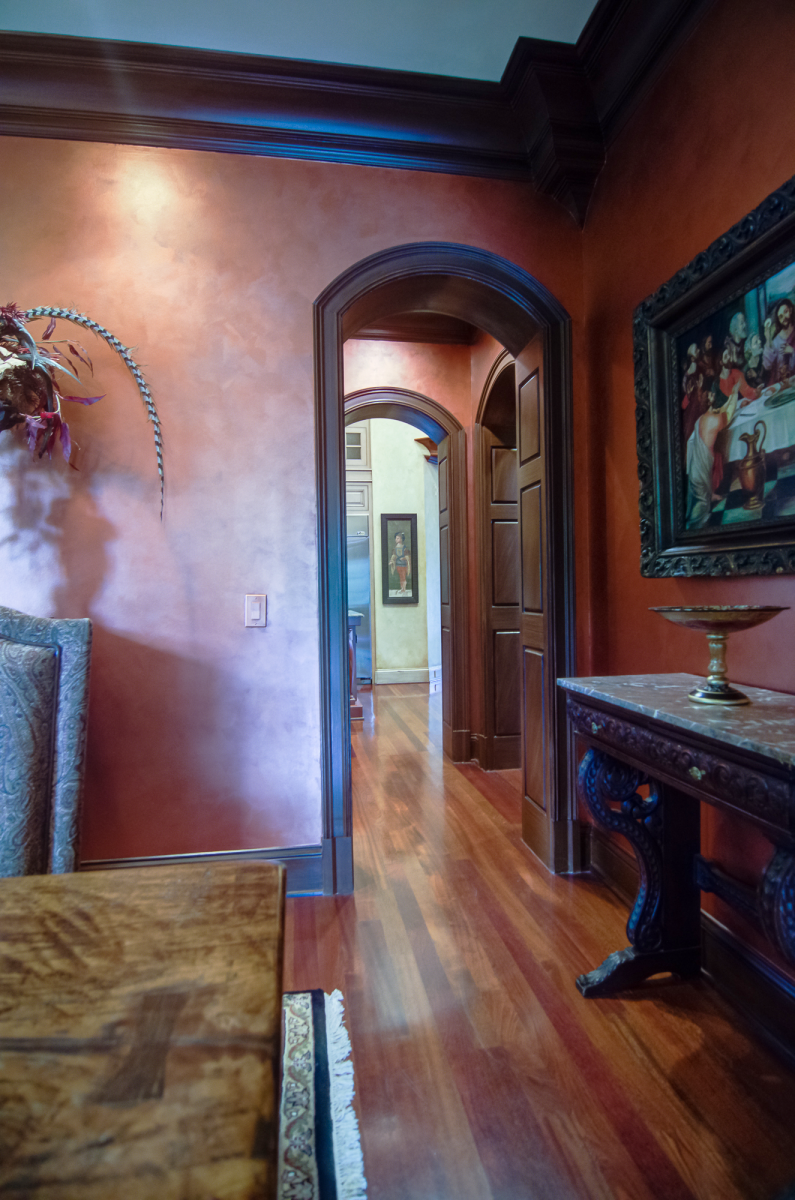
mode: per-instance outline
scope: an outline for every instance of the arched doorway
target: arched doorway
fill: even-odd
[[[454,762],[468,761],[470,756],[469,678],[467,579],[466,466],[466,434],[459,421],[431,398],[407,389],[391,388],[371,388],[348,394],[344,401],[345,424],[377,417],[400,420],[416,427],[437,442],[439,467],[440,521],[443,746],[445,752]]]
[[[449,243],[416,243],[392,248],[360,261],[333,281],[316,300],[314,308],[316,453],[318,512],[321,721],[321,772],[323,792],[323,892],[349,894],[353,886],[344,510],[342,501],[345,475],[342,347],[344,340],[374,321],[395,313],[434,312],[463,319],[491,333],[518,361],[532,343],[529,373],[520,388],[520,409],[526,400],[528,435],[535,431],[542,474],[527,486],[527,528],[536,513],[536,532],[522,547],[522,571],[530,595],[522,627],[543,631],[543,647],[525,649],[530,680],[540,707],[533,729],[523,738],[523,755],[534,779],[543,761],[543,795],[526,795],[522,829],[527,842],[554,871],[577,866],[579,839],[568,783],[573,765],[573,749],[554,679],[574,671],[574,611],[572,515],[570,319],[558,301],[532,276],[499,256],[477,248]]]

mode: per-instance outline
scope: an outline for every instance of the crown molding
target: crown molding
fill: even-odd
[[[581,226],[584,222],[591,193],[605,158],[605,147],[590,85],[576,46],[521,37],[517,42],[501,81],[508,101],[521,127],[528,159],[537,188],[562,203]]]
[[[27,33],[3,33],[0,43],[0,134],[147,145],[349,163],[532,182],[539,191],[560,201],[581,225],[608,146],[713,0],[599,0],[576,46],[520,37],[500,83],[189,48]]]
[[[0,44],[0,133],[161,146],[343,162],[522,180],[531,178],[519,131],[499,84],[429,75],[305,62],[207,50],[49,35],[5,33]]]

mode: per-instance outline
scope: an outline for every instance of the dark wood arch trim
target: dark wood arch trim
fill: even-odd
[[[513,361],[514,356],[507,350],[503,350],[494,361],[489,371],[482,389],[475,420],[476,425],[482,425],[486,408],[493,388],[497,379],[502,373]]]
[[[346,395],[344,403],[346,425],[353,419],[362,420],[372,417],[383,417],[407,421],[437,441],[443,436],[451,436],[464,428],[456,417],[432,398],[411,390],[388,387],[377,387],[360,390]],[[360,414],[367,409],[366,416]]]
[[[444,750],[455,762],[468,761],[471,755],[470,685],[469,680],[468,557],[466,449],[466,432],[458,420],[441,405],[429,397],[407,389],[389,388],[370,388],[349,394],[345,399],[345,423],[378,416],[407,421],[438,442],[449,438],[449,451],[447,455],[447,485],[449,508],[449,590],[451,596],[449,638],[450,650],[449,661],[442,673],[443,725]],[[443,656],[446,634],[444,626],[446,610],[443,605]]]
[[[401,312],[426,310],[457,316],[483,328],[516,356],[539,331],[543,337],[546,381],[544,406],[549,450],[546,487],[548,491],[550,602],[556,616],[550,666],[556,677],[575,673],[571,442],[571,320],[559,302],[541,283],[518,266],[484,249],[452,243],[416,243],[390,248],[358,262],[335,279],[314,302],[316,467],[318,506],[321,745],[323,825],[323,876],[325,893],[352,892],[353,878],[345,560],[343,491],[345,477],[342,341],[379,318]],[[545,831],[546,859],[554,870],[573,869],[579,841],[569,780],[574,760],[562,704],[552,714],[556,752],[554,791]]]

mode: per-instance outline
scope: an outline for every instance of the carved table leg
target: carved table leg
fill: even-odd
[[[644,773],[591,747],[579,768],[578,793],[599,826],[627,837],[635,851],[640,877],[638,894],[626,927],[631,946],[610,955],[601,966],[577,979],[577,986],[585,997],[607,996],[634,986],[653,975],[666,972],[685,978],[700,972],[700,895],[693,877],[693,860],[699,848],[700,816],[698,803],[672,788],[651,782]],[[644,783],[650,783],[649,799],[642,797],[636,789]]]

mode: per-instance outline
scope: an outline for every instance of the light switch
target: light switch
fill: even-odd
[[[245,600],[245,627],[264,627],[267,623],[267,599],[266,595],[246,595]]]

